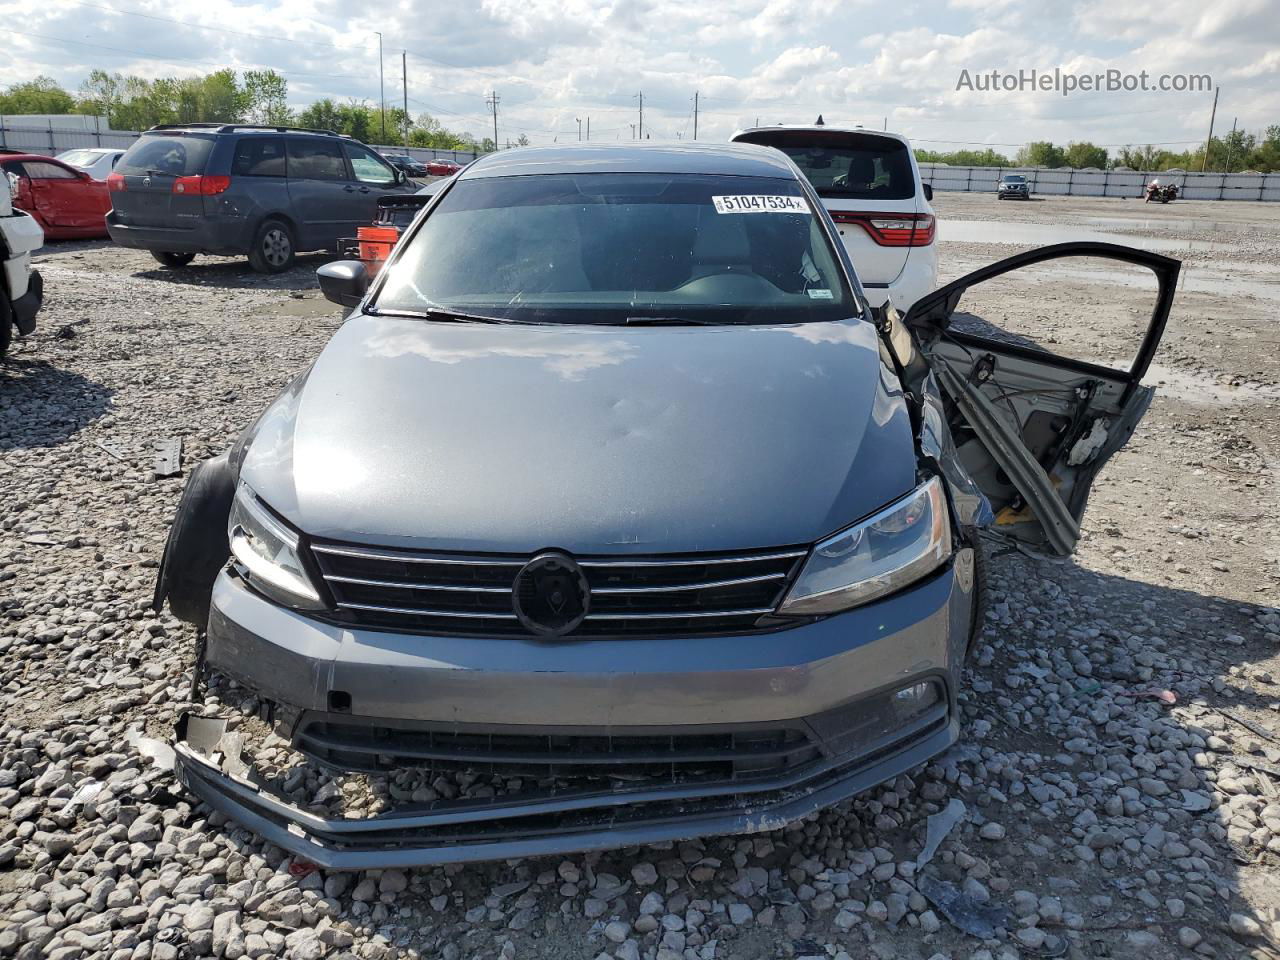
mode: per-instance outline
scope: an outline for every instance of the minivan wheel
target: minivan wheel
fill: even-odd
[[[267,220],[259,227],[248,257],[250,265],[255,271],[263,273],[279,273],[291,268],[295,257],[294,241],[288,225],[278,220]]]
[[[162,265],[168,268],[179,268],[187,266],[195,259],[195,253],[185,253],[158,251],[151,251],[152,257]]]

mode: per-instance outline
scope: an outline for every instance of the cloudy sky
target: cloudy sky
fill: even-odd
[[[461,0],[420,5],[409,0],[318,0],[162,2],[150,0],[0,0],[8,47],[0,60],[0,86],[47,73],[74,90],[91,67],[152,76],[198,73],[221,67],[274,68],[288,77],[291,101],[299,107],[322,96],[379,100],[377,29],[383,34],[387,99],[402,100],[401,50],[407,50],[409,108],[434,114],[447,126],[483,136],[493,128],[484,97],[498,91],[500,140],[524,134],[535,144],[577,138],[577,119],[590,117],[592,139],[630,139],[643,90],[645,129],[654,138],[692,137],[693,94],[700,91],[699,138],[724,138],[741,125],[812,121],[820,111],[828,121],[889,127],[935,149],[989,145],[1009,154],[1028,139],[1087,140],[1109,145],[1164,143],[1177,150],[1206,135],[1212,92],[1081,93],[957,91],[960,72],[1039,70],[1093,73],[1208,74],[1221,90],[1217,129],[1230,128],[1234,116],[1249,131],[1280,122],[1280,0],[1169,0],[1154,5],[1088,0],[1067,4],[1032,0],[952,0],[937,4],[843,0]]]

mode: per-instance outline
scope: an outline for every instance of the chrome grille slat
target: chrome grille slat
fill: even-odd
[[[782,547],[742,553],[575,557],[589,583],[590,599],[588,614],[567,639],[745,633],[778,626],[779,620],[760,621],[776,609],[809,550],[798,547]],[[515,613],[512,591],[518,572],[533,556],[428,552],[335,543],[313,543],[310,549],[341,620],[366,627],[427,635],[532,636]]]
[[[586,617],[587,621],[594,620],[662,619],[694,619],[710,617],[720,617],[759,616],[773,612],[773,606],[764,608],[689,612],[635,613],[601,614],[588,613]]]
[[[592,596],[611,595],[630,595],[687,591],[745,585],[783,579],[789,576],[785,571],[758,576],[666,586],[636,587],[609,587],[593,588]]]
[[[346,603],[337,603],[339,609],[354,610],[359,610],[382,613],[429,617],[483,618],[484,619],[509,619],[513,621],[517,619],[515,613],[503,614],[484,612],[449,611],[418,608],[402,608],[368,604]]]
[[[342,583],[365,586],[384,587],[402,589],[470,592],[510,594],[511,587],[494,587],[409,582],[411,581],[396,581],[376,580],[325,574],[324,579],[329,582]]]

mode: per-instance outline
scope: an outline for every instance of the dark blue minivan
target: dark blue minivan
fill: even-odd
[[[165,267],[185,267],[198,254],[247,255],[251,266],[259,272],[276,273],[290,268],[298,251],[335,250],[340,237],[351,236],[375,217],[378,197],[391,193],[413,193],[418,187],[366,144],[334,132],[293,127],[200,123],[156,126],[142,135],[120,160],[108,179],[113,208],[106,218],[111,239],[124,246],[149,250]]]

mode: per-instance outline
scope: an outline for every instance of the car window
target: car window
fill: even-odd
[[[773,146],[786,154],[807,177],[820,197],[891,200],[913,198],[916,193],[915,175],[906,145],[897,139],[866,133],[806,131],[783,131],[754,132],[742,135],[738,140]]]
[[[357,144],[347,143],[344,146],[356,180],[368,183],[393,184],[397,181],[393,170],[370,150]]]
[[[237,144],[232,163],[232,176],[269,176],[282,177],[286,175],[285,145],[283,137],[244,137]]]
[[[27,175],[34,180],[73,180],[78,179],[76,173],[62,166],[48,162],[32,161],[24,161],[23,166]]]
[[[789,179],[669,174],[561,174],[469,180],[455,184],[412,238],[375,301],[378,309],[420,310],[438,306],[468,313],[546,323],[625,323],[630,318],[672,318],[706,322],[798,322],[847,318],[858,311],[829,239],[797,181]]]
[[[288,174],[291,179],[348,180],[346,163],[340,142],[312,137],[294,137],[287,140]]]
[[[127,176],[158,174],[172,176],[192,176],[202,174],[214,142],[213,137],[187,134],[145,134],[126,151],[116,166],[116,171]]]
[[[1013,183],[1020,183],[1025,182],[1025,178],[1023,176],[1015,175],[1009,175],[1004,178],[1006,182]]]
[[[73,150],[59,155],[57,158],[67,164],[79,167],[85,167],[93,165],[101,155],[93,150],[84,149],[86,150]]]

